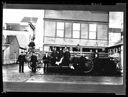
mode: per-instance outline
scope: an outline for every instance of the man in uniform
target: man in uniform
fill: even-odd
[[[21,73],[22,72],[23,74],[24,70],[24,67],[25,57],[22,51],[20,56],[19,54],[19,56],[17,62],[19,62],[19,72]]]
[[[38,61],[37,58],[36,54],[33,52],[31,58],[30,62],[32,63],[32,72],[35,73],[36,71],[36,65]]]
[[[58,60],[60,60],[63,56],[63,52],[62,48],[59,49]]]
[[[67,47],[64,53],[64,58],[62,62],[62,65],[69,66],[70,62],[70,53],[68,49]]]
[[[48,69],[48,65],[50,58],[47,52],[43,57],[44,69],[44,73],[46,73]]]
[[[54,65],[55,65],[58,55],[55,47],[54,47],[52,52],[51,55],[51,64]]]

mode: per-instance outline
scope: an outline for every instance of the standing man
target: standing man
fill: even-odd
[[[43,58],[44,68],[44,73],[46,73],[48,69],[48,65],[50,58],[48,55],[48,53],[46,53]]]
[[[31,60],[30,61],[32,64],[32,72],[35,73],[36,71],[36,67],[37,61],[38,63],[37,57],[35,53],[32,53]]]
[[[24,73],[24,67],[25,57],[22,51],[20,56],[19,54],[18,60],[17,60],[19,63],[19,73]]]
[[[70,53],[67,47],[64,53],[64,58],[62,62],[62,66],[63,65],[69,66],[70,62]]]
[[[51,64],[54,65],[55,65],[56,61],[58,56],[56,55],[58,55],[55,47],[54,47],[52,52],[51,55]]]
[[[61,47],[59,50],[58,58],[59,60],[60,62],[60,60],[63,56],[63,51]]]
[[[59,48],[57,55],[56,65],[60,65],[62,63],[63,59],[63,52],[62,48]]]

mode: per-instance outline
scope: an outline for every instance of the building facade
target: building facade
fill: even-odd
[[[120,28],[109,28],[109,46],[108,44],[109,47],[114,45],[119,41],[121,41],[123,31],[122,33]]]
[[[16,36],[12,35],[8,35],[6,38],[6,42],[2,45],[3,47],[3,64],[6,64],[15,63],[19,55],[19,43]]]
[[[45,10],[44,13],[44,35],[43,39],[44,45],[44,51],[50,51],[52,46],[58,47],[62,47],[66,46],[69,47],[70,50],[73,51],[73,48],[77,46],[79,43],[80,47],[80,51],[84,52],[89,51],[88,48],[101,49],[108,46],[109,40],[108,26],[109,22],[109,16],[108,12],[89,11],[82,11],[64,10]]]

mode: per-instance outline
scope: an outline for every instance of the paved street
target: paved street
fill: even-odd
[[[59,83],[80,84],[99,84],[116,85],[122,85],[123,83],[123,77],[110,77],[106,76],[108,77],[102,76],[74,76],[68,75],[52,74],[44,74],[43,69],[44,68],[42,68],[35,73],[37,74],[33,74],[30,69],[29,69],[27,64],[25,64],[24,71],[24,73],[19,73],[18,70],[18,64],[14,64],[16,65],[9,65],[3,66],[3,81],[6,82],[23,82],[30,83],[28,82],[41,83]]]

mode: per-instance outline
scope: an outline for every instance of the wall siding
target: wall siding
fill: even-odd
[[[63,10],[57,11],[59,10],[45,10],[45,17],[44,18],[60,19],[64,19],[79,20],[94,21],[96,21],[108,22],[108,13],[102,12],[96,12],[92,11],[94,12],[90,11],[72,11],[74,10],[70,11],[69,10],[67,11]]]
[[[91,40],[77,39],[73,39],[59,38],[54,38],[48,37],[44,37],[44,40],[45,44],[53,44],[54,45],[55,44],[60,45],[58,44],[65,45],[77,45],[78,44],[82,46],[95,46],[95,47],[99,46],[100,48],[100,46],[105,47],[107,47],[107,41],[103,40]]]

